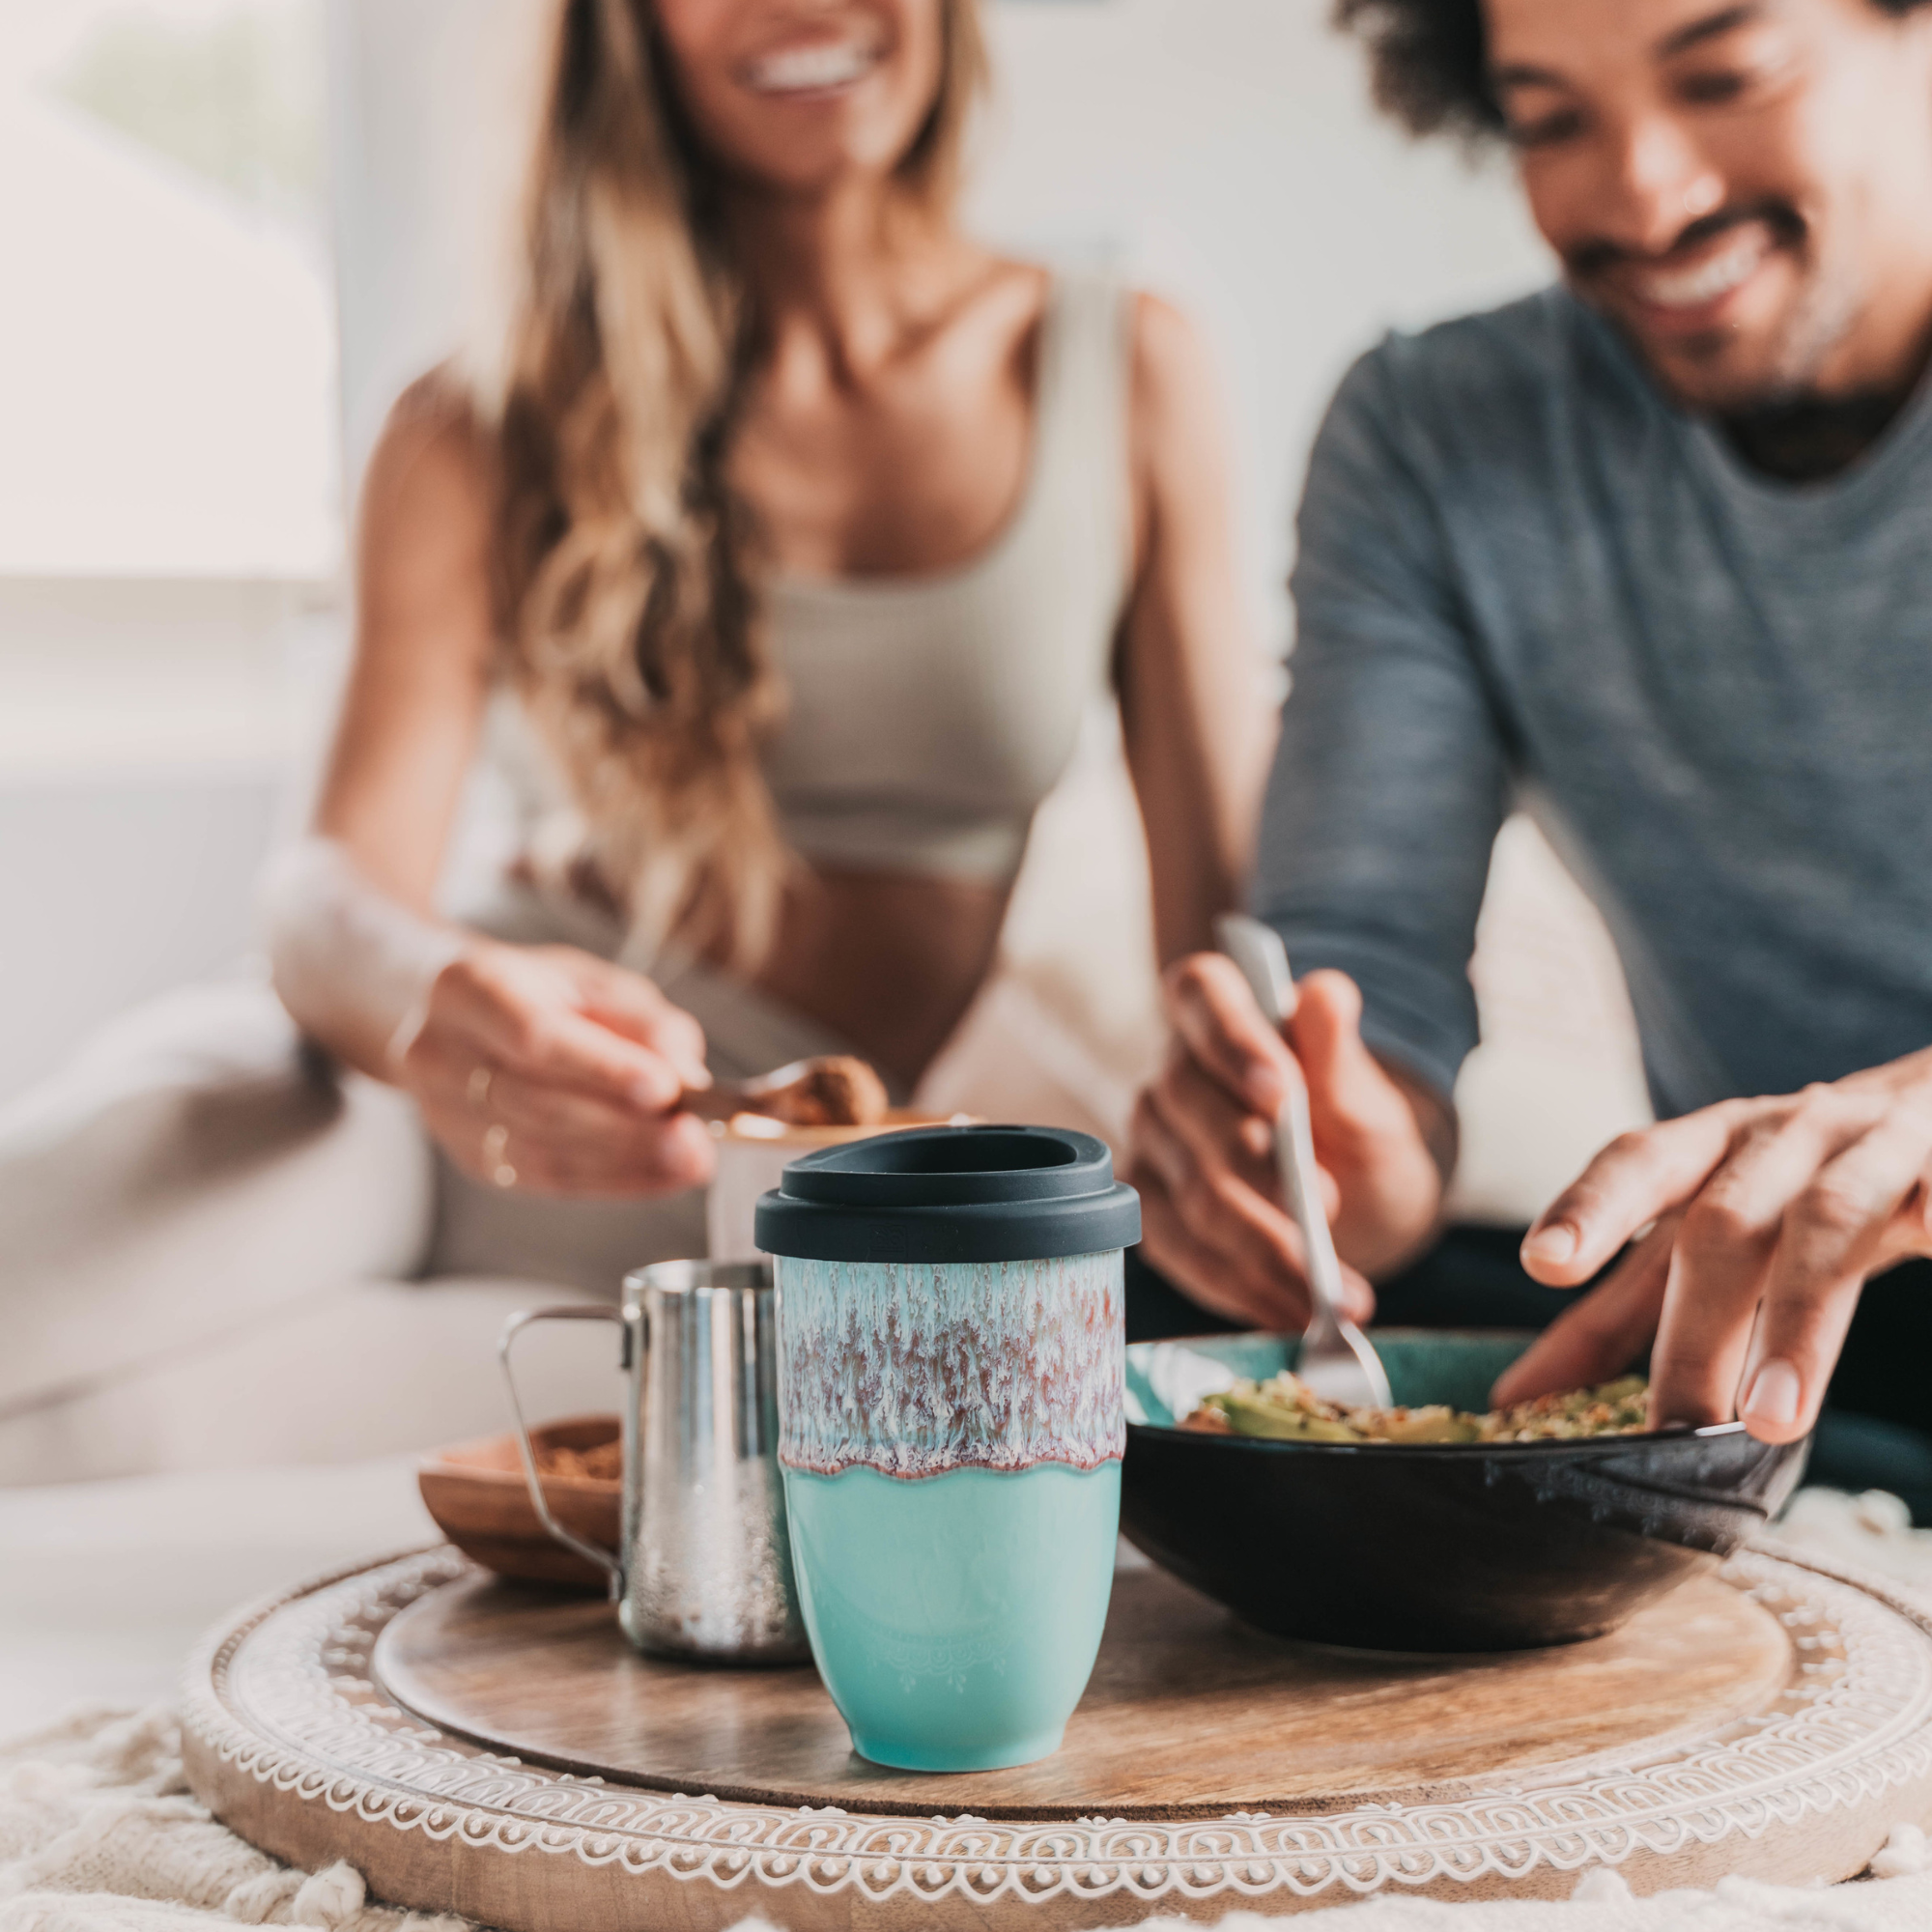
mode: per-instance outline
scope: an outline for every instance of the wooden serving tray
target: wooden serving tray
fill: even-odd
[[[811,1670],[731,1671],[642,1659],[628,1648],[605,1605],[494,1581],[445,1547],[368,1567],[254,1607],[210,1637],[191,1665],[184,1730],[190,1783],[214,1813],[255,1843],[308,1867],[346,1857],[381,1897],[524,1932],[710,1932],[755,1914],[781,1927],[1111,1926],[1161,1913],[1214,1918],[1235,1908],[1288,1914],[1388,1889],[1442,1897],[1566,1897],[1587,1865],[1612,1863],[1642,1892],[1741,1873],[1786,1883],[1861,1870],[1895,1824],[1932,1811],[1932,1619],[1876,1586],[1768,1549],[1691,1581],[1609,1637],[1561,1650],[1471,1658],[1390,1658],[1293,1644],[1255,1634],[1157,1570],[1122,1571],[1095,1676],[1057,1756],[1014,1771],[927,1777],[863,1764]]]

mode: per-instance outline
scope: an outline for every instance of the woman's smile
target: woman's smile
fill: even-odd
[[[741,65],[737,76],[743,85],[761,95],[790,97],[835,93],[859,83],[880,65],[885,51],[876,36],[850,34],[835,40],[815,40],[784,45],[754,56]]]

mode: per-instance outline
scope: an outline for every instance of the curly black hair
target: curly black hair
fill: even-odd
[[[1481,0],[1334,0],[1334,25],[1365,42],[1370,53],[1374,99],[1418,136],[1442,130],[1475,138],[1501,133],[1505,121],[1490,86]],[[1882,12],[1902,16],[1932,0],[1871,0]]]

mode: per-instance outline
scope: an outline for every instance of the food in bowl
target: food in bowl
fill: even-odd
[[[1258,1628],[1285,1636],[1371,1649],[1421,1652],[1502,1650],[1574,1641],[1610,1631],[1646,1603],[1762,1531],[1799,1483],[1806,1444],[1762,1444],[1738,1423],[1611,1435],[1445,1442],[1261,1437],[1182,1426],[1212,1395],[1295,1368],[1296,1338],[1255,1333],[1133,1344],[1127,1349],[1128,1447],[1122,1472],[1122,1529],[1143,1552]],[[1482,1414],[1496,1378],[1535,1341],[1532,1332],[1371,1331],[1398,1404]]]
[[[1440,1403],[1378,1408],[1337,1405],[1321,1398],[1286,1368],[1264,1380],[1246,1379],[1207,1397],[1179,1425],[1189,1430],[1280,1440],[1423,1444],[1520,1442],[1632,1435],[1649,1429],[1648,1382],[1644,1377],[1632,1375],[1590,1388],[1546,1395],[1512,1406],[1476,1413]]]

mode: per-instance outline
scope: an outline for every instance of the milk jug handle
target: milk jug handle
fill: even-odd
[[[621,1564],[610,1551],[574,1534],[554,1517],[543,1490],[530,1436],[521,1405],[511,1362],[512,1345],[518,1335],[528,1326],[543,1321],[609,1321],[624,1326],[626,1318],[618,1308],[606,1304],[575,1304],[516,1312],[507,1321],[499,1339],[498,1354],[513,1414],[521,1462],[533,1507],[546,1531],[557,1542],[602,1569],[609,1578],[609,1595],[613,1601],[621,1596],[624,1581]]]

